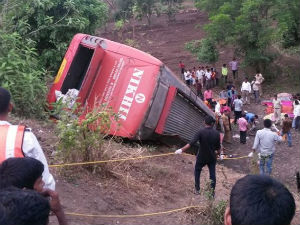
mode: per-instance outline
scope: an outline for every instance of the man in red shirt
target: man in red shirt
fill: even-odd
[[[181,62],[183,61],[179,61],[179,67],[182,75],[184,73],[185,65]]]

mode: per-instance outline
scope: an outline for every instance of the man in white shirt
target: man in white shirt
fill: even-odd
[[[242,82],[242,86],[241,89],[243,102],[246,104],[250,104],[250,99],[249,95],[251,92],[251,86],[250,82],[249,82],[247,77],[246,77],[243,83]]]
[[[208,67],[205,73],[206,81],[206,88],[211,88],[212,87],[211,82],[211,72],[209,68]]]
[[[200,80],[202,87],[204,87],[204,83],[205,71],[204,67],[202,66],[200,70],[200,72],[201,80]]]
[[[262,84],[264,80],[264,78],[258,69],[257,72],[255,76],[255,81],[257,81],[259,85],[258,84],[259,90],[259,96],[261,97],[263,93],[262,90]]]
[[[31,157],[36,159],[40,161],[44,164],[43,180],[45,184],[45,188],[55,190],[55,182],[53,176],[50,174],[46,158],[37,139],[30,129],[26,128],[23,126],[16,126],[11,124],[7,122],[9,111],[10,113],[12,109],[12,105],[10,102],[11,97],[9,92],[5,88],[0,87],[0,163],[8,158],[15,157]]]
[[[300,129],[300,105],[299,100],[295,100],[293,104],[294,106],[294,112],[293,110],[294,118],[292,123],[292,127],[296,129],[296,130],[299,129]]]

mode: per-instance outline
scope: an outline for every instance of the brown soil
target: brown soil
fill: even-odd
[[[184,156],[173,155],[165,157],[111,164],[106,167],[111,172],[92,174],[81,168],[51,169],[57,182],[57,188],[66,212],[73,212],[106,215],[118,215],[139,214],[164,211],[191,205],[208,205],[203,190],[200,196],[193,195],[194,178],[193,171],[195,160],[193,156]],[[141,50],[148,52],[161,60],[175,72],[179,72],[178,61],[182,60],[188,68],[199,65],[195,58],[188,52],[184,50],[184,43],[204,36],[203,25],[208,22],[207,14],[193,10],[187,12],[182,12],[176,15],[176,22],[167,23],[165,15],[153,20],[153,24],[149,29],[142,23],[137,24],[135,30],[135,37]],[[193,210],[186,210],[176,213],[149,217],[118,219],[114,218],[92,218],[68,216],[70,224],[147,224],[207,224],[206,217],[207,211]],[[295,180],[295,171],[299,169],[299,133],[293,133],[293,148],[288,148],[285,142],[279,145],[275,156],[273,176],[287,185],[292,191],[296,193]],[[250,172],[250,160],[246,159],[222,161],[217,165],[217,173],[216,202],[220,200],[228,200],[231,188],[237,179]],[[49,165],[56,162],[53,155],[57,138],[54,132],[54,124],[27,120],[22,122],[32,127],[49,159]],[[251,150],[253,142],[253,137],[249,137],[246,145],[241,145],[236,138],[233,144],[225,146],[230,154],[237,156],[247,155]],[[221,49],[219,62],[215,65],[219,67],[224,62],[229,62],[234,54],[231,49]],[[157,154],[161,152],[175,151],[176,147],[156,146],[155,152],[148,151],[142,154]],[[263,118],[263,106],[253,104],[244,109],[256,113]],[[101,33],[101,36],[113,40],[120,41],[120,37],[108,28],[107,33]],[[117,148],[132,148],[127,144],[114,144],[105,146],[112,151]],[[203,188],[208,179],[208,172],[206,167],[201,176],[201,187]],[[123,40],[133,37],[129,27],[123,36]],[[52,216],[50,220],[51,224],[57,224],[56,219]],[[299,212],[294,220],[294,225],[299,219]],[[233,133],[237,133],[236,126]],[[299,201],[299,195],[295,195]]]

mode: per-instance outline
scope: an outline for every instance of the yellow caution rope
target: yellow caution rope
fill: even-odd
[[[102,160],[98,161],[80,162],[70,163],[58,164],[50,165],[48,166],[52,168],[57,167],[55,168],[60,167],[73,166],[88,165],[106,163],[117,162],[134,160],[147,159],[151,158],[168,156],[173,155],[177,155],[172,152],[170,153],[158,154],[154,155],[146,156],[133,157],[116,159]],[[225,158],[222,160],[228,160],[239,159],[248,158],[248,156],[241,156],[243,157]],[[192,156],[193,155],[187,154],[183,154],[186,155]]]
[[[169,214],[182,211],[189,209],[196,208],[201,208],[204,206],[198,206],[194,205],[196,206],[188,206],[180,208],[170,210],[159,212],[147,213],[141,214],[123,215],[109,215],[93,214],[75,213],[67,212],[64,214],[71,216],[89,217],[108,218],[131,218],[144,217],[160,215]]]

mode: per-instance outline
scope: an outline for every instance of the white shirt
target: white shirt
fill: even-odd
[[[184,73],[185,80],[190,80],[191,76],[191,73],[189,71]]]
[[[220,114],[221,106],[219,102],[218,101],[215,107],[215,113],[218,115],[222,115]]]
[[[294,105],[294,109],[293,113],[295,118],[298,116],[300,116],[300,105]]]
[[[211,79],[211,72],[205,72],[206,79],[209,80]]]
[[[205,76],[205,71],[201,69],[200,72],[200,73],[203,79],[204,74]]]
[[[242,84],[241,91],[248,91],[250,94],[251,90],[251,86],[250,82],[245,82],[245,80]]]
[[[43,151],[35,135],[30,131],[25,131],[24,134],[22,149],[25,156],[28,157],[34,158],[38,160],[43,163],[44,167],[44,172],[43,170],[42,178],[45,184],[44,188],[48,188],[54,190],[55,190],[55,181],[52,175],[53,174],[50,174],[47,161]],[[5,121],[0,121],[0,125],[11,125],[9,122]]]
[[[202,75],[200,71],[201,70],[197,70],[196,72],[196,76],[198,80],[202,79]]]
[[[254,81],[250,84],[252,84],[252,87],[253,91],[259,91],[259,87],[260,83],[258,81]]]

